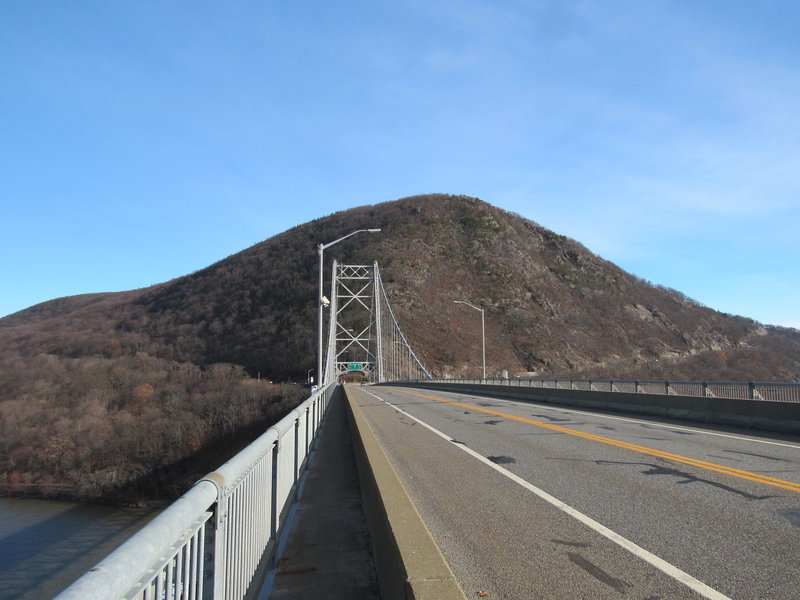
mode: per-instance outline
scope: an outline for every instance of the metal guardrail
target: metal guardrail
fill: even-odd
[[[58,595],[54,600],[237,600],[244,598],[261,567],[270,561],[296,491],[297,483],[337,383],[322,388],[237,455],[195,484],[190,490],[94,567]]]
[[[423,381],[430,383],[461,383],[554,389],[564,389],[594,391],[676,395],[695,397],[705,397],[760,400],[779,402],[800,402],[800,383],[752,382],[715,382],[640,380],[619,380],[597,379],[584,380],[574,379],[516,379],[432,379]]]

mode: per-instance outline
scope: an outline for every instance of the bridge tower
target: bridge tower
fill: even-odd
[[[348,373],[358,374],[368,381],[375,382],[431,378],[402,332],[392,310],[381,281],[379,268],[376,261],[371,265],[345,265],[334,261],[333,266],[327,352],[323,383],[337,380]]]

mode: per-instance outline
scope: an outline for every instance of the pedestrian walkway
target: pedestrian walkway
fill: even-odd
[[[319,435],[316,450],[311,457],[296,515],[285,546],[278,560],[269,600],[291,599],[295,600],[323,598],[327,600],[379,599],[380,595],[369,535],[363,509],[362,496],[355,464],[352,440],[346,416],[344,395],[340,390],[333,398]]]

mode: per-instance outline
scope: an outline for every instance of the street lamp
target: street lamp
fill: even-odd
[[[482,336],[482,350],[483,372],[483,379],[486,380],[486,364],[485,341],[485,332],[484,309],[480,308],[466,301],[461,301],[455,300],[454,303],[466,305],[480,312],[481,314]]]
[[[364,232],[373,233],[380,232],[382,229],[361,229],[352,232],[332,242],[324,244],[320,243],[317,247],[319,258],[319,287],[318,310],[318,364],[317,375],[318,385],[322,386],[323,380],[323,366],[322,362],[323,346],[323,309],[326,305],[323,293],[323,254],[324,250],[358,233]]]

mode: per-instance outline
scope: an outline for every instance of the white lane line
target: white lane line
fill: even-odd
[[[676,430],[727,438],[743,441],[779,446],[800,450],[800,445],[791,443],[779,442],[711,431],[697,427],[685,427],[632,418],[615,416],[595,412],[588,410],[579,410],[543,405],[535,402],[536,408],[579,415],[583,414],[606,419],[640,424],[667,429]],[[522,408],[531,404],[508,399],[483,396],[470,396],[483,400],[499,401]],[[439,393],[454,393],[436,390]]]
[[[453,442],[453,438],[449,436],[371,392],[363,391],[372,396],[413,420],[424,427],[508,478],[516,483],[618,545],[704,597],[713,600],[731,600],[729,597],[705,584],[677,567],[646,550],[588,516],[513,473],[507,470],[474,451],[463,444]]]

